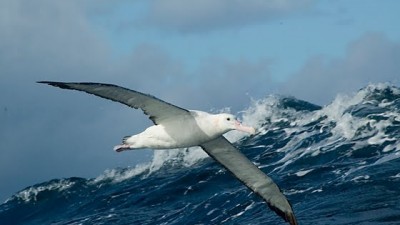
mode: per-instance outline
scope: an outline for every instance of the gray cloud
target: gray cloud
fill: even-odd
[[[241,0],[224,0],[220,1],[208,0],[191,0],[193,1],[177,0],[164,1],[162,0],[153,0],[146,18],[146,23],[154,25],[158,27],[174,30],[185,31],[206,31],[218,28],[234,27],[263,22],[278,19],[284,16],[296,14],[311,9],[316,2],[313,0],[301,0],[297,1],[285,0],[275,0],[269,1],[249,0],[245,1]]]
[[[400,43],[391,41],[381,33],[366,33],[357,40],[349,44],[346,54],[343,58],[329,58],[326,56],[316,56],[310,59],[299,72],[293,75],[292,79],[282,85],[282,91],[300,98],[311,101],[316,103],[325,104],[332,100],[339,93],[344,93],[357,90],[371,83],[384,82],[391,82],[398,85],[400,82],[399,73],[400,75]]]
[[[260,59],[254,62],[244,59],[240,59],[236,61],[232,61],[220,58],[209,58],[198,70],[194,76],[198,78],[195,83],[197,92],[206,94],[213,97],[202,98],[197,101],[211,107],[221,106],[222,102],[224,107],[232,107],[233,111],[243,110],[250,101],[250,97],[259,98],[265,95],[271,86],[270,84],[271,78],[270,70],[271,60],[267,59]]]

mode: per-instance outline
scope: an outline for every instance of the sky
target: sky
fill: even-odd
[[[63,90],[35,83],[40,80],[112,83],[153,95],[184,108],[213,111],[229,107],[235,113],[248,107],[252,99],[259,99],[272,94],[287,95],[322,105],[329,104],[337,94],[354,92],[370,83],[387,82],[400,86],[400,29],[398,29],[400,0],[336,0],[272,0],[268,1],[252,0],[135,0],[131,1],[79,0],[60,1],[48,0],[0,0],[0,201],[4,201],[14,193],[30,185],[56,178],[73,177],[94,178],[107,169],[132,166],[150,159],[152,153],[148,150],[118,154],[112,151],[113,146],[120,143],[122,137],[140,132],[152,123],[141,112],[116,103],[77,92]]]

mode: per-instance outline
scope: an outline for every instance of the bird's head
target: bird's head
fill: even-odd
[[[234,115],[225,113],[221,113],[223,114],[218,114],[218,120],[220,128],[226,132],[230,131],[231,130],[236,130],[253,134],[255,133],[255,129],[252,127],[243,125],[240,121],[238,121]]]

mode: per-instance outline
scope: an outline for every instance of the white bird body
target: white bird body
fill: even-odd
[[[123,144],[115,146],[114,150],[118,152],[134,149],[148,148],[157,149],[185,148],[195,146],[199,146],[210,156],[222,165],[251,190],[265,200],[270,208],[292,225],[298,225],[290,204],[281,192],[276,184],[225,138],[221,135],[231,130],[237,130],[255,134],[254,128],[245,126],[235,119],[233,115],[224,113],[220,114],[211,114],[201,111],[187,110],[163,101],[153,96],[110,84],[92,83],[69,83],[44,81],[39,82],[66,89],[78,90],[127,105],[127,106],[142,110],[153,121],[154,125],[146,129],[141,133],[127,137],[123,139]]]
[[[161,124],[151,126],[141,133],[124,138],[123,145],[117,145],[115,148],[116,151],[132,149],[150,148],[155,149],[165,149],[184,148],[198,146],[214,139],[231,130],[236,129],[251,133],[255,133],[254,128],[243,126],[236,120],[235,120],[233,115],[224,113],[220,114],[211,114],[201,111],[189,110],[190,114],[183,117],[174,117],[165,121]]]

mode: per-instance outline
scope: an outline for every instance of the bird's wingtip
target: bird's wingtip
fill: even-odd
[[[297,221],[295,217],[294,213],[287,213],[286,215],[287,223],[288,221],[290,225],[298,225]]]
[[[64,89],[71,89],[71,87],[66,83],[61,82],[45,81],[38,81],[35,83],[45,84],[57,87]]]
[[[59,84],[63,84],[60,82],[46,81],[36,81],[36,83],[44,84],[53,85],[53,86]]]
[[[289,209],[291,210],[283,210],[277,207],[273,206],[269,204],[267,205],[274,211],[282,218],[291,225],[298,225],[297,220],[291,208]]]

